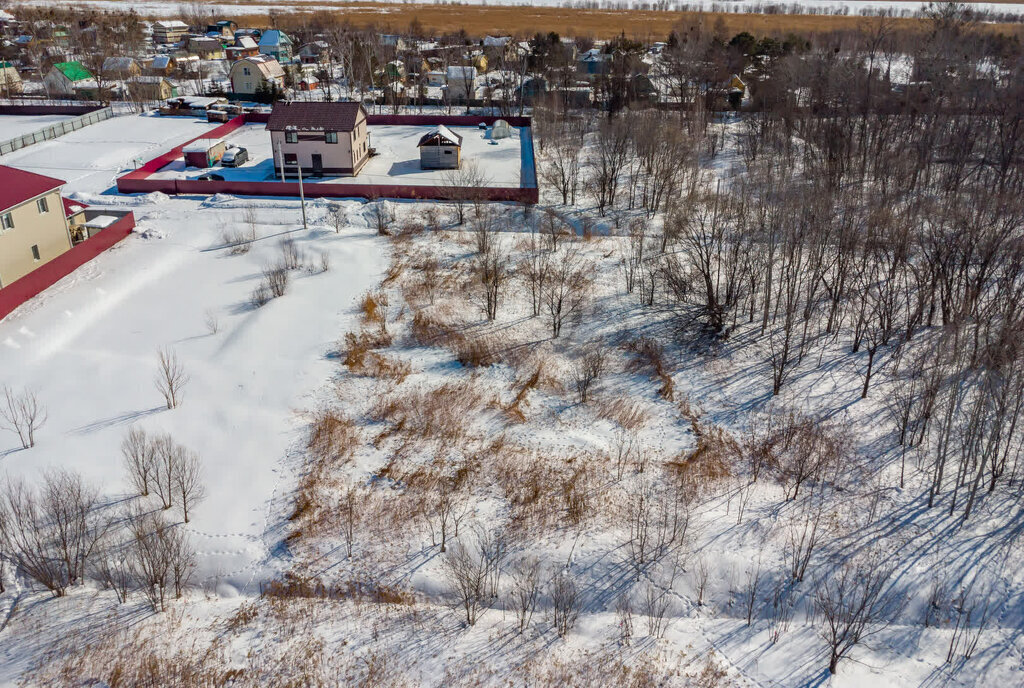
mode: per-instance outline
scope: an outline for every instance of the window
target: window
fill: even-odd
[[[298,164],[297,158],[297,154],[292,154],[284,154],[284,164],[287,165],[293,165],[293,166]]]
[[[298,143],[298,132],[294,131],[285,131],[285,139],[286,143]]]
[[[452,155],[452,151],[447,149],[443,151],[445,155]]]
[[[0,217],[0,229],[5,230],[9,230],[14,228],[13,217],[11,213],[6,213]]]
[[[250,69],[247,67],[243,67],[243,75],[248,76],[252,75],[251,74]]]
[[[46,198],[39,198],[36,203],[38,212],[42,214],[48,212],[48,206]]]
[[[337,132],[325,132],[325,142],[329,144],[338,144],[338,137]]]
[[[34,260],[37,261],[41,260],[38,245],[33,245],[31,248],[32,255]]]

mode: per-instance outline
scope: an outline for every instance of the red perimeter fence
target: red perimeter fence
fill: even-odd
[[[182,149],[193,141],[206,138],[222,138],[245,124],[266,122],[269,117],[267,113],[253,113],[241,115],[214,129],[185,142],[119,178],[116,183],[119,193],[150,193],[210,195],[220,193],[236,195],[299,197],[299,186],[297,182],[200,181],[196,180],[150,179],[151,175],[182,156]],[[428,200],[447,200],[471,198],[491,201],[538,202],[538,190],[535,185],[518,187],[469,187],[359,184],[305,184],[303,190],[306,197],[357,198],[386,198]],[[484,123],[491,125],[498,119],[505,119],[513,127],[531,127],[530,118],[526,117],[403,115],[368,115],[369,125],[433,125],[472,126]],[[534,161],[532,135],[529,140],[528,162],[532,168]],[[531,168],[528,177],[535,180],[535,172]]]
[[[0,289],[0,320],[26,301],[37,295],[128,236],[136,224],[133,212],[127,214],[91,238],[84,241],[23,277]]]

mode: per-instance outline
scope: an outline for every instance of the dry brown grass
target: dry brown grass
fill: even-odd
[[[693,493],[710,491],[732,474],[732,469],[741,454],[739,445],[731,435],[722,429],[716,427],[698,426],[697,447],[689,454],[681,454],[665,464],[665,469],[671,481],[685,492]]]
[[[653,377],[658,379],[661,384],[658,390],[658,395],[670,402],[674,399],[674,383],[665,363],[663,347],[654,339],[647,337],[641,337],[627,343],[624,348],[636,356],[634,368],[638,370],[646,370]]]
[[[388,423],[390,427],[382,437],[401,433],[412,437],[457,443],[469,434],[472,420],[478,416],[486,404],[485,394],[473,379],[443,384],[438,387],[423,387],[399,388],[378,400],[369,416],[379,422]]]
[[[436,315],[439,309],[433,309],[433,315],[421,310],[414,314],[410,328],[410,336],[414,343],[424,346],[441,347],[449,349],[461,364],[468,367],[487,367],[501,361],[501,349],[497,339],[488,333],[477,333],[461,331]]]
[[[358,425],[337,410],[324,409],[317,412],[311,425],[307,442],[307,458],[305,471],[299,480],[292,512],[287,519],[295,525],[287,537],[288,542],[294,544],[303,537],[323,532],[333,501],[330,497],[339,480],[335,473],[337,467],[349,460],[362,441],[361,433]]]
[[[318,578],[299,576],[289,572],[280,580],[273,581],[261,587],[261,597],[275,599],[313,599],[336,600],[356,600],[373,603],[412,606],[416,601],[414,596],[410,591],[374,582],[349,580],[331,583],[326,583]]]
[[[467,5],[413,5],[396,14],[393,4],[368,2],[344,6],[343,19],[358,27],[375,27],[391,33],[406,29],[414,19],[430,33],[449,33],[462,29],[472,36],[512,34],[523,37],[553,31],[561,35],[610,39],[623,33],[631,38],[661,40],[678,24],[690,25],[702,20],[708,26],[719,25],[730,36],[745,30],[757,35],[784,36],[791,33],[810,35],[861,30],[870,19],[853,16],[674,12],[643,10]],[[286,29],[307,23],[310,15],[302,9],[322,6],[322,0],[297,0],[289,4],[295,13],[277,13],[275,26]],[[890,20],[893,32],[918,34],[928,30],[925,20],[901,18]],[[266,14],[245,14],[244,10],[231,16],[239,25],[269,27],[271,22]],[[1021,25],[1013,24],[981,24],[978,30],[1014,36],[1024,35]],[[230,0],[226,3],[242,6],[264,0]]]
[[[624,397],[609,398],[603,397],[594,400],[593,405],[598,418],[611,421],[617,424],[625,430],[636,431],[648,425],[651,420],[649,411],[640,402]]]
[[[346,333],[344,341],[338,348],[344,353],[343,361],[346,366],[358,373],[365,367],[367,355],[374,349],[390,346],[392,340],[387,331],[380,329],[373,331],[363,329],[358,333]]]
[[[359,306],[364,322],[368,324],[376,325],[382,329],[386,327],[386,311],[388,304],[387,294],[382,291],[375,293],[366,293],[361,297]]]

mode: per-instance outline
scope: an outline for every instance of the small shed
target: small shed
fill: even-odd
[[[421,137],[418,146],[420,154],[421,169],[459,169],[461,162],[461,151],[462,137],[441,124],[434,130]]]
[[[196,139],[182,148],[187,167],[208,168],[220,160],[227,148],[225,141],[218,139]]]
[[[512,137],[512,131],[511,127],[507,121],[503,119],[497,119],[492,126],[491,137],[493,139],[500,139]]]

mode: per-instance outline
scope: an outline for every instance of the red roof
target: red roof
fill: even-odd
[[[62,197],[62,201],[66,217],[70,218],[72,216],[83,211],[89,207],[85,204]]]
[[[5,211],[62,186],[65,182],[61,180],[6,166],[0,164],[0,211]]]
[[[359,119],[359,115],[366,112],[361,103],[348,101],[322,102],[278,101],[274,105],[266,127],[269,131],[283,131],[289,129],[301,131],[323,131],[346,132],[353,131]]]

